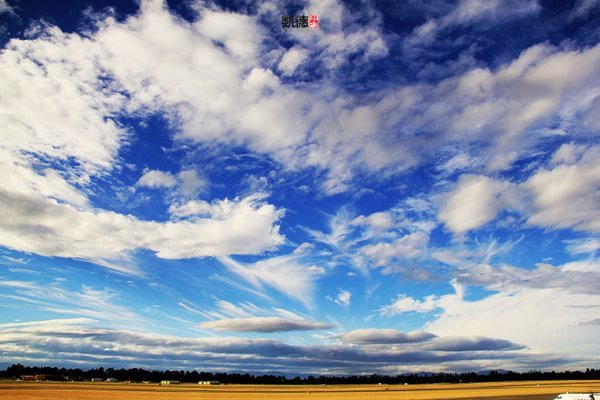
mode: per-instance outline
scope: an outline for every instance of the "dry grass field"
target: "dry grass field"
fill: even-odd
[[[161,386],[154,384],[100,383],[63,383],[2,381],[0,385],[0,399],[16,399],[20,400],[41,399],[55,400],[106,399],[128,400],[141,399],[171,399],[180,400],[187,399],[210,400],[281,400],[285,399],[348,400],[378,399],[385,400],[426,400],[449,399],[505,400],[536,400],[553,399],[556,394],[566,392],[586,392],[592,390],[600,393],[600,381],[564,381],[510,382],[466,384],[394,385],[328,386],[223,385],[217,386],[203,386],[188,384]]]

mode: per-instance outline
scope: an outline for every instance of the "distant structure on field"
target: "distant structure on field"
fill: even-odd
[[[570,393],[566,392],[568,393],[559,394],[554,400],[600,400],[600,393]]]
[[[206,381],[199,381],[198,384],[201,385],[219,385],[220,383],[219,381],[215,380],[210,380]]]
[[[65,375],[35,374],[37,375],[22,375],[20,376],[20,380],[25,381],[61,381],[68,380],[68,377],[63,376]]]
[[[160,383],[160,385],[167,385],[180,384],[180,381],[174,380],[162,380]]]
[[[116,378],[109,377],[111,378],[107,378],[106,381],[106,382],[110,382],[114,383],[120,381]]]

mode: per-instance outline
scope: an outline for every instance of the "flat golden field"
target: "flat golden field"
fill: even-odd
[[[155,384],[101,383],[80,383],[22,382],[0,381],[0,399],[11,399],[27,400],[32,399],[67,400],[90,399],[154,399],[243,400],[281,400],[285,399],[336,400],[368,400],[372,399],[391,400],[427,400],[450,399],[505,400],[536,400],[553,399],[556,394],[566,392],[600,392],[600,381],[545,381],[450,384],[396,385],[340,385],[322,386],[232,385],[204,386],[189,384],[162,386]]]

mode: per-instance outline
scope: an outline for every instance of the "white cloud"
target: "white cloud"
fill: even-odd
[[[497,181],[484,176],[474,175],[463,175],[454,189],[447,197],[439,212],[438,217],[449,229],[456,233],[464,233],[470,230],[476,229],[493,220],[496,216],[505,206],[510,205],[512,201],[510,197],[507,197],[507,192],[511,192],[511,184],[507,182]]]
[[[426,313],[433,311],[439,308],[440,297],[434,295],[426,296],[423,301],[401,294],[390,304],[382,307],[378,310],[381,315],[388,316],[411,312]]]
[[[229,269],[230,271],[246,281],[254,287],[260,289],[266,286],[270,287],[302,303],[310,308],[313,306],[314,296],[315,282],[323,273],[323,269],[316,269],[311,265],[308,266],[304,264],[300,256],[296,254],[267,258],[251,264],[244,264],[236,261],[229,257],[218,257],[219,261]]]
[[[415,28],[411,35],[408,36],[405,41],[405,47],[429,45],[433,43],[438,35],[445,30],[459,26],[470,25],[475,23],[484,21],[486,25],[501,23],[510,19],[515,19],[538,11],[540,8],[536,1],[495,0],[482,2],[475,0],[462,0],[447,14],[439,18],[431,19]]]
[[[203,177],[199,175],[197,171],[193,169],[188,169],[178,172],[177,178],[179,182],[178,193],[185,197],[194,197],[206,187],[206,181]]]
[[[352,224],[358,225],[362,225],[366,224],[373,229],[380,229],[385,230],[391,228],[393,225],[392,217],[389,212],[376,212],[371,214],[366,217],[361,215],[353,220]]]
[[[510,210],[518,212],[527,217],[527,224],[547,228],[561,229],[568,228],[583,231],[596,232],[600,230],[600,209],[597,197],[597,191],[600,186],[600,170],[597,166],[600,159],[600,150],[598,146],[588,147],[571,144],[565,144],[555,151],[549,163],[550,167],[537,169],[524,183],[513,183],[479,175],[462,175],[454,189],[446,195],[437,217],[452,231],[459,234],[478,228],[495,219],[502,210]]]
[[[308,233],[316,240],[332,247],[342,249],[348,247],[347,238],[351,233],[353,226],[351,213],[346,209],[342,207],[329,221],[329,233],[307,229]]]
[[[576,239],[566,240],[565,242],[567,245],[567,251],[571,254],[577,254],[594,253],[600,250],[600,238],[583,238],[581,239]]]
[[[311,330],[328,329],[333,327],[333,325],[309,320],[288,319],[279,317],[251,317],[245,318],[224,319],[209,321],[199,324],[198,327],[219,331],[242,332],[279,332],[303,330]]]
[[[224,200],[219,203],[226,205],[224,213],[218,218],[199,218],[188,221],[171,221],[162,223],[140,220],[132,216],[101,210],[84,210],[31,194],[24,195],[1,190],[0,195],[0,204],[7,214],[0,227],[0,243],[12,249],[44,255],[81,258],[90,260],[120,258],[135,250],[144,248],[154,251],[160,258],[184,258],[241,254],[256,254],[279,246],[283,241],[276,224],[282,213],[271,205],[263,202],[262,197],[250,196],[242,199]]]
[[[600,317],[600,298],[597,289],[600,278],[600,269],[597,260],[570,262],[557,267],[540,263],[533,270],[502,265],[495,267],[485,264],[475,263],[462,265],[457,278],[453,282],[455,293],[440,296],[428,295],[422,301],[401,294],[395,301],[379,310],[380,314],[389,316],[407,312],[417,312],[424,313],[436,311],[436,318],[423,328],[442,337],[462,335],[502,338],[512,342],[526,344],[533,352],[548,351],[563,351],[572,354],[586,355],[599,354],[595,344],[595,334],[592,327],[584,323]],[[464,294],[469,291],[469,284],[483,288],[492,293],[476,300],[466,300]]]
[[[135,323],[139,325],[144,323],[143,319],[136,314],[135,309],[119,304],[119,297],[117,293],[109,289],[97,289],[83,284],[79,291],[62,288],[57,284],[45,285],[32,281],[12,281],[8,280],[0,282],[0,286],[6,289],[2,296],[17,300],[20,307],[24,308],[59,314],[80,316],[97,319],[109,323]],[[8,294],[11,290],[15,294]]]
[[[526,344],[535,351],[556,351],[556,349],[567,349],[570,354],[593,354],[596,334],[588,327],[582,327],[579,323],[592,319],[597,312],[590,309],[573,307],[571,306],[599,305],[600,297],[595,295],[572,293],[562,289],[524,289],[506,290],[477,301],[445,301],[439,304],[443,311],[440,317],[427,325],[426,329],[439,335],[478,335],[498,337]]]
[[[259,25],[254,17],[230,12],[226,12],[205,8],[200,5],[201,3],[194,4],[200,13],[200,18],[194,23],[194,27],[198,32],[212,40],[222,43],[231,55],[236,59],[246,62],[256,61],[259,57],[260,53],[259,48],[260,43],[263,38],[263,34]]]
[[[340,290],[335,299],[334,298],[334,302],[340,305],[345,306],[350,306],[351,294],[349,291],[345,290]]]
[[[505,170],[548,134],[565,134],[564,129],[550,129],[553,121],[560,121],[561,126],[570,126],[570,135],[579,135],[590,131],[585,125],[585,113],[594,107],[598,85],[593,67],[600,59],[600,45],[579,50],[562,49],[546,44],[538,44],[525,50],[511,62],[496,69],[480,68],[471,69],[460,75],[448,78],[431,85],[419,84],[388,92],[380,104],[395,104],[395,112],[390,121],[437,134],[434,142],[438,149],[445,145],[478,144],[478,154],[487,170],[493,171]],[[570,72],[575,68],[582,72],[575,75]]]
[[[0,286],[7,287],[7,288],[28,289],[37,289],[38,285],[33,282],[23,281],[3,280],[4,281],[0,281]]]
[[[219,216],[223,215],[223,206],[229,209],[229,201],[219,202],[212,205],[203,200],[192,200],[181,204],[174,203],[169,207],[168,211],[173,217],[180,218],[192,216],[210,216],[212,215]]]
[[[600,170],[599,166],[600,154],[600,147],[596,146],[584,152],[579,162],[572,164],[560,164],[551,169],[540,169],[525,182],[523,186],[530,191],[533,198],[533,202],[529,211],[528,224],[545,227],[562,228],[596,232],[600,231],[600,203],[598,199],[598,191],[600,187]],[[565,160],[565,147],[560,147],[553,157],[565,161],[575,161],[571,159]]]
[[[383,36],[380,21],[381,17],[369,7],[364,7],[362,13],[370,15],[370,24],[364,24],[354,23],[355,17],[344,7],[343,3],[337,0],[310,0],[303,10],[304,15],[315,14],[319,17],[319,29],[311,29],[307,32],[289,32],[292,36],[306,48],[311,49],[319,55],[318,59],[328,69],[336,69],[346,64],[351,56],[361,56],[354,59],[354,63],[374,60],[388,54],[388,47]]]
[[[145,170],[143,174],[140,178],[136,184],[136,186],[142,187],[155,188],[171,188],[176,185],[177,182],[175,178],[171,173],[157,170]]]
[[[578,145],[574,143],[565,143],[559,147],[553,155],[550,162],[554,165],[563,164],[571,165],[575,163],[587,149],[587,147],[583,145]]]
[[[132,70],[147,62],[157,68],[158,76],[170,83],[168,75],[161,66],[144,58],[144,54],[156,60],[169,60],[168,51],[163,56],[135,49],[144,33],[152,37],[155,28],[172,27],[175,38],[162,32],[155,46],[177,43],[177,35],[186,31],[157,3],[143,2],[141,16],[130,19],[128,28],[111,20],[102,21],[100,31],[88,38],[73,34],[64,34],[58,28],[43,26],[39,31],[45,33],[31,40],[12,40],[0,56],[0,68],[7,79],[1,83],[3,113],[0,117],[6,136],[0,146],[2,175],[7,178],[0,197],[1,207],[12,215],[0,225],[0,244],[9,248],[43,255],[82,258],[116,269],[126,270],[105,259],[123,258],[136,249],[148,249],[165,258],[178,258],[257,253],[277,247],[283,240],[275,224],[281,215],[280,211],[255,196],[213,202],[223,210],[217,218],[196,218],[192,221],[172,221],[161,223],[140,220],[134,216],[93,208],[86,195],[87,186],[94,177],[106,175],[115,167],[117,151],[127,138],[126,131],[112,120],[125,112],[138,113],[141,105],[148,106],[147,112],[157,111],[156,79]],[[138,182],[138,186],[174,188],[183,196],[195,196],[207,183],[195,170],[185,169],[174,176],[164,171],[147,170]],[[140,19],[157,24],[151,29],[138,24]],[[109,49],[107,45],[113,36],[122,41]],[[132,74],[141,80],[139,89],[133,86]],[[134,54],[140,55],[135,64],[128,62]],[[127,89],[133,96],[129,99],[121,93]],[[225,69],[220,68],[218,74],[223,77]],[[126,61],[118,58],[127,53]]]
[[[424,232],[413,232],[402,237],[390,243],[379,243],[368,245],[361,247],[360,252],[372,259],[375,260],[377,266],[381,266],[385,265],[395,258],[413,259],[423,253],[427,246],[429,239],[429,235]]]
[[[135,185],[139,187],[174,189],[172,193],[187,198],[191,198],[197,196],[207,185],[206,180],[194,169],[183,169],[175,175],[169,172],[145,169],[143,174]]]
[[[71,160],[79,164],[79,168],[65,169],[83,182],[87,181],[90,174],[113,167],[116,154],[127,134],[114,120],[126,100],[118,91],[118,85],[111,82],[102,83],[100,79],[103,75],[101,58],[105,56],[103,49],[95,43],[76,34],[64,34],[58,28],[45,27],[45,35],[33,40],[12,40],[0,56],[0,69],[4,78],[0,84],[0,91],[4,94],[0,100],[0,107],[7,112],[0,114],[0,123],[7,134],[2,142],[2,150],[15,161],[23,165],[28,165],[37,161],[36,157],[45,157],[66,163]],[[32,155],[27,159],[20,151],[25,151]]]
[[[308,58],[309,52],[305,49],[298,46],[294,46],[286,51],[278,65],[278,68],[283,74],[288,76],[293,75],[300,65]]]
[[[208,9],[197,3],[198,19],[190,24],[171,15],[160,2],[142,2],[141,12],[121,23],[110,19],[99,22],[100,29],[85,40],[76,34],[65,35],[56,28],[46,28],[52,35],[27,41],[12,41],[14,47],[3,55],[5,65],[14,76],[4,82],[12,118],[4,123],[20,140],[10,148],[26,148],[36,153],[62,158],[76,157],[88,173],[112,166],[115,154],[127,134],[110,120],[123,111],[140,115],[159,112],[167,116],[178,132],[177,140],[201,143],[219,142],[232,145],[244,145],[255,151],[269,154],[289,168],[317,167],[327,171],[323,188],[329,195],[349,189],[356,170],[390,173],[398,172],[420,163],[417,148],[427,149],[433,144],[423,143],[409,132],[396,132],[399,125],[432,132],[445,132],[435,142],[489,142],[491,132],[493,149],[483,152],[491,169],[506,168],[532,140],[518,140],[525,129],[553,114],[569,120],[591,106],[593,87],[590,83],[599,52],[597,47],[578,52],[558,50],[547,45],[537,46],[523,53],[516,61],[494,72],[477,68],[460,77],[448,79],[436,86],[413,85],[371,94],[367,99],[360,99],[328,86],[316,91],[283,84],[264,63],[271,51],[283,51],[274,43],[265,46],[266,33],[255,17]],[[309,3],[307,12],[322,13],[323,29],[291,33],[302,48],[318,49],[317,59],[334,67],[357,53],[368,60],[384,55],[387,50],[378,26],[379,17],[373,12],[372,24],[365,26],[351,22],[342,4],[336,1]],[[468,20],[487,12],[475,4],[466,1],[458,7],[457,20]],[[301,47],[292,47],[280,62],[281,68],[291,72],[294,63],[286,61]],[[107,74],[114,79],[98,93],[97,87],[108,84],[97,77]],[[17,104],[35,104],[36,117]],[[59,95],[52,90],[58,82],[70,91]],[[47,77],[39,72],[48,65],[57,66]],[[23,65],[37,73],[32,80],[26,77]],[[391,142],[387,136],[393,131],[403,139]],[[577,76],[567,73],[576,64],[580,72]],[[493,4],[493,13],[504,8]],[[71,132],[88,132],[76,137]],[[20,57],[29,63],[15,63]],[[62,56],[53,58],[47,55],[58,53]],[[62,109],[69,118],[61,118]],[[43,136],[52,131],[52,138]],[[45,117],[39,118],[40,109]]]
[[[357,170],[387,176],[417,165],[432,146],[454,143],[488,143],[481,154],[490,170],[506,168],[536,139],[534,134],[523,140],[523,132],[553,115],[565,120],[574,120],[591,107],[595,85],[593,79],[600,52],[599,46],[580,51],[565,51],[543,44],[527,49],[517,60],[494,71],[479,68],[431,86],[420,84],[371,93],[365,98],[358,98],[328,84],[318,90],[283,84],[271,69],[277,61],[288,72],[294,63],[270,56],[285,50],[269,40],[257,17],[210,9],[197,2],[198,19],[190,23],[171,15],[161,1],[143,1],[140,13],[121,22],[109,18],[98,22],[100,28],[86,38],[51,27],[40,28],[46,35],[30,40],[13,40],[2,56],[4,107],[8,111],[1,122],[12,135],[4,145],[14,155],[23,151],[64,161],[74,158],[81,166],[70,171],[84,182],[96,173],[104,173],[114,167],[116,154],[128,133],[113,120],[123,114],[142,116],[160,112],[172,123],[178,143],[223,143],[267,154],[291,169],[316,167],[326,171],[323,189],[330,195],[349,189]],[[342,65],[351,57],[354,63],[381,57],[387,52],[377,13],[367,8],[372,22],[367,25],[356,24],[340,1],[310,2],[305,12],[321,14],[323,29],[291,33],[299,48],[311,49],[316,60],[331,66]],[[465,1],[457,6],[455,21],[468,21],[507,9],[498,3],[483,6]],[[202,176],[182,189],[191,196],[202,188]],[[413,130],[431,132],[435,138],[432,142],[415,137]],[[508,8],[510,13],[531,8],[518,6]],[[569,74],[576,65],[579,74]]]
[[[12,7],[5,1],[7,0],[0,0],[0,14],[3,13],[14,13],[14,11]]]

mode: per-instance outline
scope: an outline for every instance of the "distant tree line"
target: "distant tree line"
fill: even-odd
[[[393,376],[373,374],[369,375],[337,376],[299,376],[293,377],[269,374],[257,375],[246,373],[218,373],[176,370],[167,370],[163,371],[134,368],[129,369],[97,368],[86,370],[75,368],[64,368],[35,366],[31,367],[20,364],[14,364],[4,370],[0,371],[0,378],[18,379],[22,376],[33,375],[62,376],[70,380],[89,380],[93,378],[102,379],[115,378],[121,381],[144,382],[142,381],[158,382],[162,380],[174,380],[182,382],[217,381],[224,384],[374,384],[387,384],[461,383],[505,381],[542,380],[575,380],[600,379],[600,369],[587,369],[583,371],[542,372],[533,370],[528,372],[498,371],[458,373],[416,373]]]

